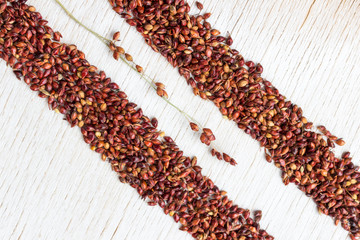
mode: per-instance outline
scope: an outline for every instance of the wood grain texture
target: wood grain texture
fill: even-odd
[[[189,234],[179,231],[177,224],[158,207],[148,207],[130,186],[119,183],[115,173],[83,141],[79,129],[71,129],[61,116],[49,110],[45,101],[29,90],[25,83],[17,80],[4,61],[0,62],[0,239],[172,239],[176,240],[192,239]],[[73,43],[83,50],[90,62],[106,72],[128,94],[129,98],[143,108],[144,113],[150,117],[156,116],[159,120],[159,127],[174,138],[186,155],[197,156],[205,174],[211,177],[219,187],[225,189],[234,202],[245,208],[263,210],[262,227],[280,240],[330,240],[347,239],[347,233],[340,227],[336,227],[329,217],[318,214],[315,204],[293,185],[283,186],[278,168],[265,161],[264,152],[254,140],[237,128],[235,124],[222,118],[215,106],[194,96],[182,77],[160,55],[155,53],[144,43],[139,34],[112,11],[107,0],[63,0],[64,5],[84,23],[108,38],[116,31],[121,30],[121,44],[150,75],[165,84],[171,101],[213,130],[222,149],[234,156],[239,163],[237,167],[232,167],[211,157],[208,151],[193,134],[184,118],[157,96],[150,87],[124,64],[113,60],[109,51],[103,44],[71,20],[53,0],[29,0],[48,21],[50,26],[62,33],[64,42]],[[261,62],[264,67],[264,77],[271,81],[283,94],[303,108],[305,116],[317,125],[323,124],[336,135],[344,138],[348,143],[337,151],[351,150],[355,164],[360,164],[360,66],[360,1],[354,0],[303,1],[280,0],[210,0],[204,3],[204,12],[209,11],[213,13],[210,22],[223,33],[230,32],[234,40],[233,46],[247,59]],[[192,13],[199,12],[194,7]]]

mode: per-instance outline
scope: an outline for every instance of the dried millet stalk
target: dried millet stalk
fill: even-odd
[[[115,32],[113,35],[113,39],[111,40],[104,37],[87,27],[72,15],[59,0],[55,0],[58,4],[67,14],[71,18],[84,28],[95,36],[100,40],[106,44],[113,53],[113,56],[115,60],[121,59],[125,63],[131,68],[141,74],[141,77],[147,81],[150,85],[156,92],[158,96],[162,98],[170,105],[182,114],[190,124],[195,124],[204,132],[205,128],[196,120],[191,116],[179,108],[168,99],[168,95],[165,89],[165,85],[162,83],[153,81],[149,76],[144,73],[142,67],[133,62],[133,58],[130,54],[126,53],[124,49],[120,46],[116,46],[116,42],[118,42],[120,38],[120,32]],[[215,149],[220,149],[212,142],[216,140],[214,135],[206,136],[203,132],[200,137],[201,142],[210,147],[212,155],[217,157],[218,160],[222,160],[221,154]],[[230,160],[226,161],[232,165],[236,165],[238,163],[231,157]],[[229,156],[225,153],[222,153],[223,156]],[[228,158],[223,157],[227,160]],[[213,153],[216,152],[216,154]]]

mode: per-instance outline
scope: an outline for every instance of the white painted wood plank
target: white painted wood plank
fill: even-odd
[[[24,83],[17,80],[4,62],[0,61],[0,234],[3,239],[191,239],[190,235],[177,230],[179,226],[158,207],[148,207],[131,187],[120,183],[108,164],[102,162],[97,154],[89,150],[77,129],[71,129],[61,116],[49,111],[45,101],[37,97]],[[255,141],[241,131],[231,122],[224,120],[212,104],[194,96],[182,77],[160,55],[153,52],[143,41],[140,35],[113,12],[106,0],[63,0],[64,4],[84,23],[96,31],[109,37],[116,31],[121,30],[122,45],[149,74],[165,84],[171,100],[205,125],[214,130],[219,145],[237,159],[239,166],[232,167],[211,157],[206,147],[199,143],[180,114],[158,98],[148,85],[126,66],[113,60],[105,46],[66,16],[53,0],[29,0],[49,22],[50,26],[64,34],[63,41],[76,44],[84,52],[91,63],[102,69],[125,90],[131,100],[143,108],[145,115],[159,118],[159,127],[174,138],[187,155],[197,155],[205,174],[211,177],[218,186],[225,189],[234,202],[245,208],[264,210],[261,226],[280,240],[297,240],[308,239],[331,240],[346,239],[347,233],[340,227],[336,227],[329,217],[318,214],[314,203],[292,185],[286,187],[282,184],[279,170],[264,160],[264,153]],[[264,76],[275,84],[283,94],[303,108],[305,116],[317,125],[324,124],[335,134],[345,138],[347,144],[340,151],[351,150],[355,163],[359,164],[360,126],[360,82],[360,2],[335,0],[330,1],[248,0],[209,0],[204,3],[204,11],[213,12],[210,22],[223,33],[230,32],[234,40],[234,47],[239,50],[245,58],[261,62],[264,67]]]

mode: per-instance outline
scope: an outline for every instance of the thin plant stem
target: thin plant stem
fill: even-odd
[[[56,3],[65,11],[67,15],[77,23],[96,37],[108,46],[114,40],[111,40],[105,37],[94,31],[85,25],[81,22],[68,10],[65,7],[59,0],[55,0]],[[155,90],[156,90],[156,85],[155,85],[153,80],[148,76],[144,74],[139,73],[135,67],[127,61],[126,60],[123,56],[119,56],[120,60],[130,67],[132,69],[138,73],[146,82],[148,82],[151,87]],[[161,97],[162,99],[182,114],[183,114],[186,119],[191,122],[195,123],[201,127],[201,124],[191,116],[190,115],[179,108],[169,100],[165,97]]]
[[[55,0],[56,3],[65,11],[68,16],[85,29],[96,37],[101,41],[102,41],[108,48],[110,44],[114,42],[114,41],[105,37],[94,31],[85,25],[81,22],[68,10],[65,7],[59,0]],[[199,126],[199,130],[203,131],[204,127],[195,119],[190,115],[184,111],[182,110],[165,97],[160,96],[164,101],[174,108],[184,116],[187,120],[187,121],[192,122],[198,125]],[[139,73],[135,67],[127,61],[124,57],[120,55],[119,59],[140,75],[140,77],[146,81],[150,86],[152,88],[153,88],[156,92],[157,88],[155,84],[155,81],[145,74]],[[211,142],[210,147],[216,149],[214,143]]]
[[[91,33],[106,44],[112,42],[112,40],[106,38],[97,33],[86,26],[72,15],[72,13],[66,9],[64,5],[58,0],[55,0],[58,5],[66,12],[66,14],[81,26]]]

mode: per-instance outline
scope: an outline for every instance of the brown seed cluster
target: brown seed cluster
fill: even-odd
[[[116,45],[117,42],[120,41],[120,32],[118,31],[113,34],[112,41],[103,37],[99,36],[101,37],[103,41],[107,42],[108,44],[109,49],[113,52],[113,57],[115,60],[119,60],[121,57],[125,62],[125,60],[132,64],[133,67],[132,68],[137,71],[137,72],[142,74],[143,72],[143,67],[134,63],[133,60],[133,56],[128,53],[125,52],[124,48],[121,47]]]
[[[101,154],[103,160],[107,160],[111,163],[112,169],[118,173],[121,182],[127,183],[137,190],[141,197],[148,200],[151,206],[158,205],[177,222],[181,223],[181,230],[187,231],[195,238],[204,240],[213,239],[263,239],[270,240],[274,238],[259,228],[258,217],[254,220],[250,216],[250,211],[241,208],[236,205],[208,177],[203,176],[195,158],[186,157],[169,136],[159,140],[160,132],[156,129],[157,119],[150,120],[135,103],[129,102],[125,93],[101,71],[87,61],[83,52],[79,51],[75,45],[68,45],[58,41],[61,35],[52,30],[34,7],[26,5],[26,1],[0,0],[0,56],[13,70],[18,79],[23,79],[29,86],[31,90],[38,92],[40,97],[47,99],[50,108],[62,114],[72,127],[78,126],[86,143],[90,145],[91,149]]]
[[[200,137],[201,142],[209,146],[212,141],[216,141],[214,140],[216,139],[212,131],[208,128],[203,128],[203,131]]]
[[[334,218],[336,224],[340,222],[344,229],[350,232],[353,238],[360,237],[360,173],[358,167],[351,162],[350,154],[346,153],[341,157],[336,157],[332,151],[335,143],[341,146],[346,142],[333,136],[325,129],[321,128],[321,134],[311,130],[313,125],[303,116],[302,109],[288,100],[268,81],[262,78],[263,67],[251,61],[245,61],[238,51],[229,47],[233,42],[231,36],[223,37],[218,30],[212,28],[207,20],[212,14],[189,15],[190,5],[184,0],[110,0],[113,9],[140,32],[149,46],[155,51],[163,55],[173,67],[177,67],[179,72],[193,89],[194,94],[211,101],[218,107],[222,115],[236,123],[238,127],[255,139],[267,150],[266,161],[273,162],[282,170],[282,176],[284,184],[294,183],[305,193],[315,201],[320,211]]]
[[[235,160],[225,153],[221,153],[216,150],[213,146],[211,146],[211,142],[215,141],[216,139],[212,131],[208,128],[202,128],[202,132],[200,136],[200,138],[201,142],[211,147],[211,151],[212,156],[214,156],[219,160],[224,160],[234,166],[238,163]],[[198,125],[196,123],[190,122],[190,126],[193,131],[198,132],[200,129]]]
[[[229,163],[234,166],[237,165],[237,162],[227,154],[226,153],[222,153],[222,154],[219,152],[214,148],[210,150],[212,155],[217,157],[218,160],[224,160],[224,161]]]
[[[156,88],[156,92],[158,96],[162,97],[167,99],[168,97],[168,95],[165,89],[165,85],[163,83],[157,82],[155,84]]]

